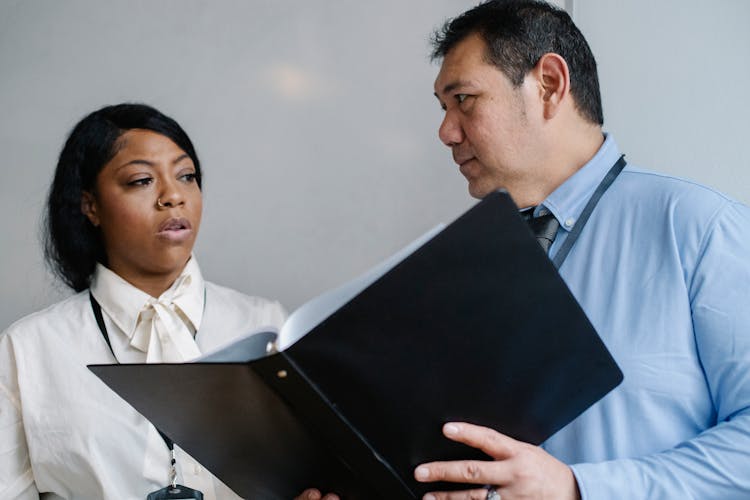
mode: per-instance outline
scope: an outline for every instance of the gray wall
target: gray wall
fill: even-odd
[[[67,294],[45,271],[37,233],[45,194],[64,136],[80,117],[99,106],[127,100],[151,103],[177,119],[194,140],[205,169],[205,213],[196,253],[207,278],[249,293],[278,298],[291,310],[309,298],[358,274],[440,221],[449,221],[473,202],[436,131],[441,115],[431,90],[437,68],[427,61],[429,32],[446,17],[474,4],[474,0],[349,1],[185,0],[110,2],[75,0],[0,0],[0,147],[4,161],[0,193],[2,246],[0,264],[0,327]],[[750,34],[741,24],[750,18],[750,1],[673,1],[560,0],[572,8],[599,61],[608,129],[614,132],[632,162],[697,179],[746,202],[750,200],[750,175],[739,142],[750,107],[743,94],[750,77]]]
[[[749,132],[750,100],[746,97],[750,72],[750,30],[746,27],[750,17],[750,0],[574,0],[574,17],[591,44],[599,65],[605,115],[606,127],[616,134],[619,144],[630,160],[654,169],[693,179],[721,190],[746,203],[750,202],[750,162],[745,151]]]

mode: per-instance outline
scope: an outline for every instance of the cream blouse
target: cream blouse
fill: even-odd
[[[107,387],[85,367],[89,364],[153,362],[186,360],[225,344],[235,337],[262,327],[282,325],[286,314],[279,303],[253,297],[204,281],[194,257],[173,286],[157,299],[150,297],[102,266],[97,269],[90,290],[99,303],[112,348],[107,345],[96,322],[87,290],[16,322],[0,335],[0,498],[5,499],[57,498],[72,499],[144,499],[146,495],[167,485],[170,458],[167,446],[151,424]],[[238,498],[235,494],[176,445],[178,482],[203,492],[205,500]]]

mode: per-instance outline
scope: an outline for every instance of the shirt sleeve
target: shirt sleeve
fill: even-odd
[[[730,499],[750,498],[750,209],[737,203],[730,203],[719,212],[705,236],[693,273],[685,272],[690,295],[693,325],[697,351],[712,398],[716,425],[671,449],[647,456],[596,463],[574,464],[572,468],[584,500],[619,497],[626,493],[629,498],[670,499],[678,498],[693,499],[713,498]]]
[[[15,360],[13,353],[11,339],[5,334],[0,333],[0,499],[38,499],[39,497],[35,484],[21,416],[19,393]]]

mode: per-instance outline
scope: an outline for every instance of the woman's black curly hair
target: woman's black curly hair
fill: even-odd
[[[177,122],[152,107],[143,104],[123,103],[102,108],[83,118],[72,130],[61,152],[48,196],[43,231],[45,258],[52,271],[68,286],[78,292],[88,288],[97,262],[106,263],[106,251],[99,231],[82,212],[81,203],[84,192],[95,193],[96,180],[100,171],[115,155],[120,145],[118,139],[127,131],[133,129],[151,130],[170,139],[192,159],[196,170],[196,182],[201,186],[201,173],[200,164],[191,140]]]

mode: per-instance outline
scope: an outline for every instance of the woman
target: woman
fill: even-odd
[[[113,363],[172,362],[186,361],[257,328],[282,325],[285,313],[278,303],[253,297],[204,281],[192,250],[200,226],[202,205],[200,164],[190,139],[175,121],[146,105],[123,104],[103,108],[89,115],[76,125],[62,150],[48,198],[46,224],[46,259],[58,276],[78,294],[15,323],[0,335],[0,498],[38,498],[40,492],[50,494],[44,498],[98,499],[107,498],[144,498],[170,484],[171,456],[168,441],[147,421],[95,377],[85,365]],[[236,498],[235,494],[175,445],[177,482],[202,492],[205,498]]]

